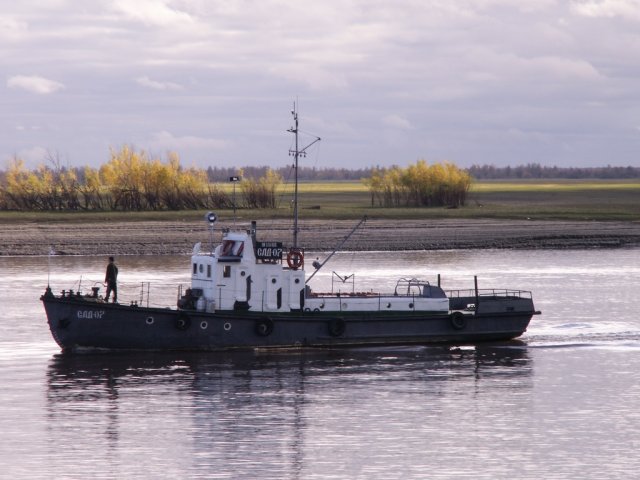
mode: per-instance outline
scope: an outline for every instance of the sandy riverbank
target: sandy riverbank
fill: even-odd
[[[469,219],[459,220],[442,220],[405,220],[401,221],[369,220],[345,244],[342,250],[478,249],[496,248],[602,248],[640,245],[640,222],[587,222]],[[145,222],[81,223],[29,223],[0,225],[0,255],[46,255],[52,247],[58,254],[80,255],[189,254],[197,241],[209,245],[209,234],[203,221],[183,222]],[[321,251],[332,250],[344,239],[357,222],[351,221],[305,221],[300,224],[299,242],[306,250]],[[265,220],[258,223],[258,239],[282,242],[291,244],[290,222]],[[215,239],[219,241],[221,228],[234,226],[223,222],[216,225]],[[240,222],[236,225],[248,229],[248,222]]]

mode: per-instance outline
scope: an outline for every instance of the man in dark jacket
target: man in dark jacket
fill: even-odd
[[[113,303],[117,303],[117,281],[118,269],[114,262],[114,257],[109,257],[109,262],[106,269],[105,281],[106,285],[106,292],[105,301],[108,303],[111,292],[113,292]]]

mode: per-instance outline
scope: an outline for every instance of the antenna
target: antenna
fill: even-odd
[[[291,111],[294,121],[294,127],[291,127],[287,132],[294,133],[295,139],[295,148],[289,150],[289,156],[294,156],[295,161],[294,166],[294,215],[293,238],[293,248],[298,248],[298,169],[299,157],[306,157],[306,149],[322,139],[318,136],[309,144],[300,150],[299,145],[299,140],[298,136],[299,132],[298,123],[298,114],[296,101],[294,103]]]

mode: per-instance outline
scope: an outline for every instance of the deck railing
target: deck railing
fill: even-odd
[[[532,294],[531,291],[508,289],[480,289],[476,290],[472,289],[465,289],[463,290],[445,290],[445,292],[449,298],[470,298],[479,297],[477,298],[489,297],[498,299],[501,298],[532,298]]]

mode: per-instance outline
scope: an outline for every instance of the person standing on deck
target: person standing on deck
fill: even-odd
[[[106,287],[106,292],[105,301],[108,303],[111,292],[113,292],[113,303],[117,303],[117,281],[118,269],[114,262],[114,257],[109,257],[109,262],[106,269],[105,281]]]

